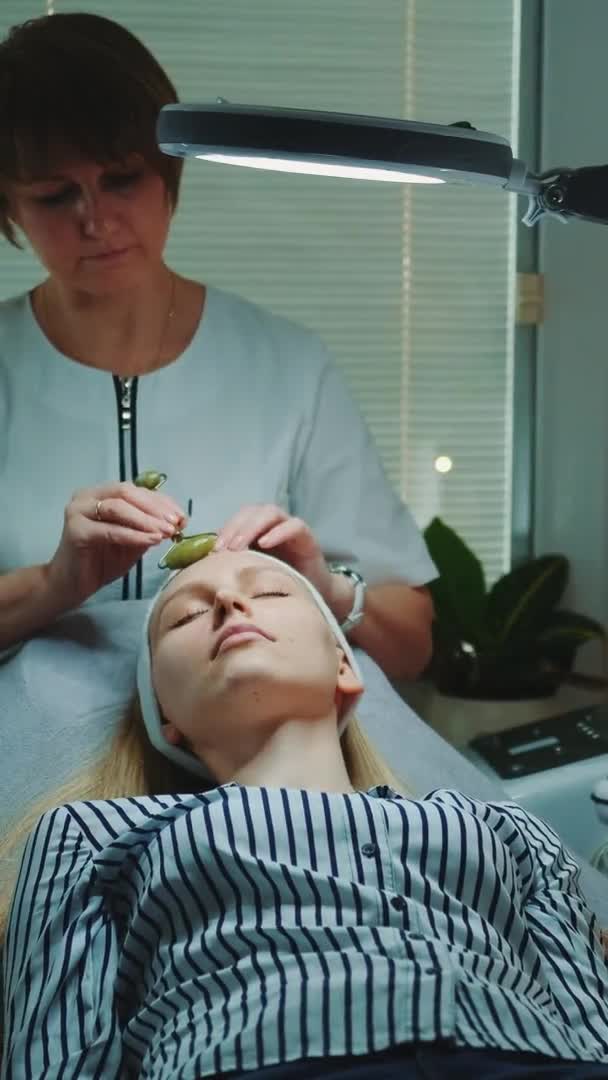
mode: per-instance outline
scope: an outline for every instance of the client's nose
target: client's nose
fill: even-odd
[[[215,618],[219,618],[223,614],[228,614],[233,610],[245,612],[251,612],[251,607],[247,596],[236,589],[228,588],[223,588],[216,591],[214,610]]]

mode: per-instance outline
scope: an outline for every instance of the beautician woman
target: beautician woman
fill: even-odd
[[[0,304],[0,650],[10,649],[61,613],[90,599],[150,597],[159,585],[158,546],[191,520],[215,529],[228,548],[240,551],[297,516],[317,534],[326,561],[315,584],[355,644],[365,649],[390,677],[414,678],[425,666],[430,655],[432,606],[426,585],[436,572],[410,512],[391,489],[366,426],[321,342],[312,333],[222,290],[182,276],[165,263],[164,250],[178,200],[182,160],[161,154],[154,135],[159,108],[178,99],[173,85],[154,57],[126,28],[98,15],[65,13],[35,19],[14,28],[0,45],[0,96],[4,137],[0,141],[0,229],[9,244],[29,243],[47,273],[39,286]],[[277,554],[306,575],[308,554],[276,530],[271,536]],[[161,491],[135,485],[136,476],[154,467],[165,469],[170,480]]]

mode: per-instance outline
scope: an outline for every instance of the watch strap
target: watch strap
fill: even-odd
[[[349,578],[354,584],[354,597],[353,606],[350,613],[341,625],[342,632],[346,633],[360,623],[364,616],[364,612],[365,594],[367,585],[363,577],[356,571],[349,567],[342,565],[329,566],[330,572],[343,574]]]

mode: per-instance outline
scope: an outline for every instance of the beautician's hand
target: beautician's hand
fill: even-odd
[[[255,543],[260,550],[273,555],[287,563],[307,578],[325,598],[331,597],[333,585],[332,577],[321,549],[313,533],[302,519],[290,515],[280,507],[272,504],[256,504],[243,507],[219,529],[214,551],[225,549],[244,550]]]
[[[169,496],[124,482],[108,484],[76,491],[65,509],[63,531],[58,548],[47,566],[48,583],[51,594],[57,597],[62,606],[77,606],[105,585],[124,575],[149,548],[171,537],[185,525],[187,518],[176,502]]]

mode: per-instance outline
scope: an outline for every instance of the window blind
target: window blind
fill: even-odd
[[[345,375],[376,440],[390,479],[423,528],[436,513],[460,531],[482,559],[490,581],[508,565],[510,544],[511,394],[515,215],[512,195],[464,186],[428,188],[265,173],[188,160],[181,198],[167,252],[168,261],[180,272],[234,291],[319,331]],[[393,116],[444,123],[467,119],[480,128],[513,138],[517,116],[519,0],[373,0],[254,0],[97,0],[53,0],[55,12],[88,10],[117,19],[139,35],[166,67],[184,102],[215,100]],[[3,246],[1,250],[0,298],[22,290],[43,277],[33,258]],[[47,10],[45,0],[1,0],[0,34],[14,23]],[[441,475],[435,465],[440,454],[452,459],[452,471]]]

